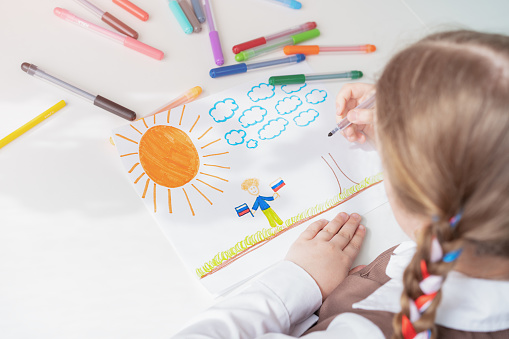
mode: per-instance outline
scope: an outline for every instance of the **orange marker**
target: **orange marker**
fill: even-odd
[[[371,53],[376,51],[376,46],[369,44],[364,45],[342,46],[329,46],[307,45],[290,45],[284,47],[284,52],[286,55],[297,54],[302,54],[309,55],[318,54],[321,52],[360,52]]]
[[[133,15],[143,21],[147,21],[149,17],[148,13],[143,10],[134,4],[127,0],[113,0],[113,4],[114,3]]]

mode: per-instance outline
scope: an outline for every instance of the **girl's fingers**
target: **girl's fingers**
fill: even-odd
[[[328,220],[322,219],[321,219],[312,223],[307,227],[305,231],[303,231],[299,237],[303,239],[309,240],[314,238],[317,234],[319,232],[329,223]]]
[[[348,219],[348,214],[342,212],[337,215],[321,230],[317,236],[318,237],[323,240],[329,241],[330,240],[338,233],[345,223]]]
[[[343,250],[343,254],[344,253],[352,259],[352,260],[356,258],[359,252],[364,239],[366,233],[366,229],[364,225],[359,225],[356,230],[355,234]]]
[[[354,236],[355,233],[361,220],[360,214],[353,213],[346,221],[339,231],[334,236],[330,241],[333,242],[342,249],[345,249]]]

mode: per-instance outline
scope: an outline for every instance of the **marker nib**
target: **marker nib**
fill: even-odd
[[[331,132],[330,132],[328,133],[328,137],[330,137],[334,134]]]

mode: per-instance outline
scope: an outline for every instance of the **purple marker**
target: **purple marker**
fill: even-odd
[[[203,4],[205,11],[206,16],[206,20],[208,24],[209,30],[209,36],[211,44],[213,55],[216,65],[220,66],[224,64],[224,58],[221,47],[219,36],[217,30],[215,29],[214,22],[211,9],[209,0],[203,0]]]

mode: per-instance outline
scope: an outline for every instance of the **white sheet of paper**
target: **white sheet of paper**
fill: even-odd
[[[381,165],[376,151],[370,145],[362,146],[349,143],[339,134],[328,138],[327,133],[335,126],[335,98],[322,83],[311,82],[304,85],[270,86],[266,78],[250,82],[171,110],[130,123],[113,131],[116,146],[129,179],[183,260],[211,293],[220,293],[258,273],[283,258],[292,242],[310,222],[294,222],[325,211],[324,203],[342,192],[344,197],[356,192],[347,191],[367,178],[380,182]],[[329,219],[341,211],[363,213],[373,209],[387,201],[382,184],[376,184],[319,216]],[[259,196],[276,199],[266,202],[284,223],[279,228],[270,226],[269,218],[259,208],[252,214],[256,197],[240,187],[249,177],[258,179]],[[278,70],[275,74],[311,73],[309,66],[304,63]],[[247,205],[251,211],[239,217]]]

